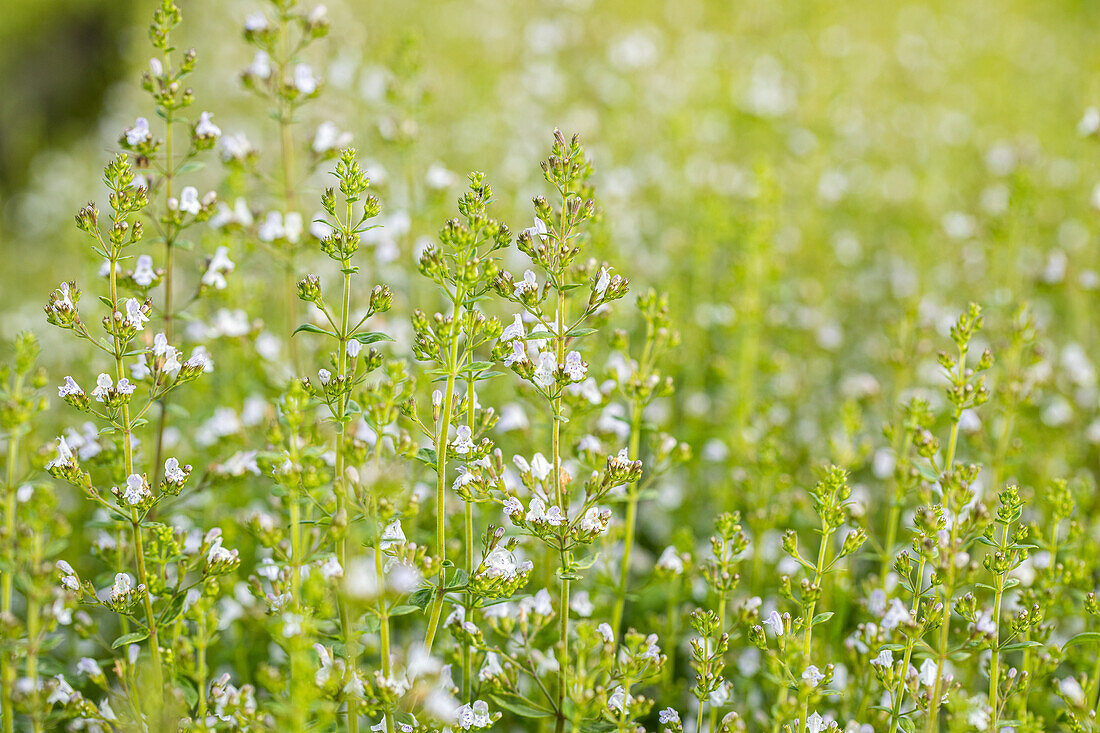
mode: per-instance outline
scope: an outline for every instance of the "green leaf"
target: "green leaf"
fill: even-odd
[[[158,627],[172,623],[179,617],[182,612],[185,598],[185,594],[180,593],[175,596],[167,608],[162,613],[158,622]]]
[[[1094,642],[1100,642],[1100,632],[1083,632],[1069,639],[1063,646],[1063,650],[1072,646]]]
[[[352,338],[362,344],[367,345],[382,341],[393,341],[393,338],[381,332],[363,332],[352,335]]]
[[[409,601],[413,605],[423,612],[430,603],[435,590],[434,588],[426,587],[418,590],[411,594]]]
[[[395,606],[395,607],[389,611],[388,616],[390,618],[406,615],[423,610],[422,608],[416,605],[406,604]]]
[[[538,719],[539,718],[547,718],[553,715],[552,711],[544,709],[525,699],[517,695],[506,693],[497,693],[490,695],[493,699],[500,707],[521,717]]]
[[[327,331],[313,324],[303,324],[296,329],[292,334],[292,336],[300,332],[315,333],[329,336],[335,338],[335,334]]]
[[[416,460],[435,469],[437,462],[437,454],[434,449],[426,448],[421,448],[415,455]]]
[[[814,616],[812,620],[811,625],[815,625],[823,623],[831,618],[834,614],[834,612],[824,612]]]
[[[201,161],[190,161],[180,166],[174,173],[178,175],[200,170],[205,167],[205,163]]]
[[[147,629],[126,634],[119,637],[113,642],[112,647],[113,649],[139,642],[147,638],[149,635]]]

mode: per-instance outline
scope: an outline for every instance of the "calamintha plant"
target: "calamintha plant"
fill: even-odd
[[[1033,277],[1018,276],[1066,195],[1036,201],[1036,222],[1025,212],[1036,182],[1005,173],[981,193],[984,219],[960,214],[937,220],[967,264],[1010,280],[964,308],[969,283],[921,284],[900,259],[864,256],[842,198],[876,175],[869,168],[813,173],[814,207],[783,186],[803,178],[824,135],[785,128],[784,147],[800,164],[734,165],[700,154],[681,167],[664,165],[667,141],[642,155],[588,117],[624,124],[604,103],[588,105],[586,85],[613,99],[678,65],[720,58],[711,37],[678,37],[676,64],[652,63],[682,18],[599,46],[616,70],[574,68],[584,39],[581,2],[526,30],[523,73],[548,99],[564,89],[561,116],[592,132],[584,140],[555,130],[541,166],[525,159],[532,141],[503,139],[488,118],[475,136],[445,93],[449,139],[440,139],[430,88],[439,47],[356,39],[347,7],[260,0],[240,10],[245,44],[226,47],[249,66],[233,80],[260,101],[243,107],[223,93],[197,103],[194,89],[215,88],[218,32],[192,20],[213,11],[157,1],[148,30],[154,56],[142,64],[140,116],[110,138],[100,194],[75,216],[88,257],[66,257],[44,310],[48,326],[17,336],[0,371],[0,706],[4,731],[305,731],[594,733],[1100,731],[1100,623],[1096,483],[1097,389],[1087,317],[1096,282],[1078,218],[1056,227],[1062,252]],[[759,63],[744,103],[756,126],[783,116],[798,97],[772,62]],[[679,90],[676,110],[703,141],[722,140],[725,117],[695,104],[696,88]],[[884,186],[894,212],[911,177],[895,168]],[[995,171],[1042,153],[986,155]],[[1048,163],[1041,179],[1071,180],[1064,161]],[[470,158],[487,166],[461,179],[448,169]],[[887,326],[839,324],[875,309]],[[982,236],[1020,257],[985,258]],[[1099,113],[1081,122],[1088,136],[1100,129]],[[1058,289],[1068,270],[1077,280],[1068,296]],[[842,33],[822,43],[841,57]],[[1078,314],[1066,344],[1064,310]],[[897,55],[916,59],[912,38]],[[587,83],[556,84],[566,72]],[[199,51],[175,47],[194,36]]]

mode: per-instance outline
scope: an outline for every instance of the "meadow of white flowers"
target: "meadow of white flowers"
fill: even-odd
[[[770,55],[758,56],[730,109],[708,101],[719,86],[737,33],[699,30],[731,20],[719,3],[662,4],[667,26],[607,27],[597,59],[584,55],[601,11],[577,0],[521,11],[502,9],[478,43],[453,49],[436,100],[422,50],[413,36],[372,47],[348,7],[266,0],[222,5],[159,0],[143,40],[141,81],[118,93],[127,123],[98,135],[93,154],[43,160],[41,176],[19,201],[8,253],[17,273],[3,295],[6,364],[0,370],[0,701],[4,731],[1100,731],[1100,396],[1093,314],[1100,284],[1089,162],[1100,113],[1075,104],[1053,124],[1065,129],[992,139],[961,100],[957,108],[901,104],[878,118],[843,97],[812,101],[814,87]],[[929,43],[967,36],[928,8],[906,9],[895,56],[902,71],[944,77],[963,47]],[[870,41],[859,40],[841,18],[790,39],[842,60]],[[503,32],[508,12],[521,12],[528,30],[518,39]],[[84,202],[51,224],[43,214],[72,197]],[[854,74],[849,81],[873,98],[879,80]],[[499,95],[500,112],[460,106]],[[645,127],[660,143],[614,133]],[[471,155],[483,156],[478,171],[455,173]],[[492,49],[524,59],[501,69]],[[98,183],[77,162],[96,157]]]

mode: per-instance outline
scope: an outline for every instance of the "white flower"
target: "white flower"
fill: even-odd
[[[657,634],[650,634],[646,640],[647,646],[646,650],[642,653],[641,658],[642,659],[650,660],[656,662],[660,661],[660,649],[657,643]]]
[[[219,246],[216,249],[201,280],[204,285],[211,286],[218,290],[225,289],[227,285],[224,273],[232,272],[235,268],[235,264],[228,256],[228,248],[224,246]]]
[[[314,76],[312,68],[308,64],[300,63],[295,66],[293,73],[293,82],[296,89],[301,93],[305,95],[309,95],[314,93],[318,86],[318,79]]]
[[[352,135],[347,132],[341,132],[333,122],[329,121],[325,121],[318,126],[312,144],[313,151],[319,154],[325,153],[334,149],[347,147],[352,142]]]
[[[100,373],[97,378],[97,385],[92,393],[92,397],[101,403],[106,402],[113,387],[113,383],[111,377],[105,373]]]
[[[156,58],[150,58],[149,64],[151,75],[158,78],[163,75],[163,66],[160,60]]]
[[[610,282],[610,275],[606,267],[601,267],[601,269],[594,288],[596,295],[600,297],[603,297]]]
[[[488,705],[483,701],[479,700],[474,702],[472,706],[469,704],[465,704],[458,708],[455,714],[458,727],[463,730],[473,730],[488,727],[492,721],[488,711]]]
[[[178,206],[178,209],[196,216],[201,211],[201,204],[199,200],[197,188],[191,186],[187,186],[181,190]]]
[[[513,291],[515,296],[521,297],[526,293],[536,293],[539,287],[536,274],[533,270],[526,269],[522,280],[514,283],[514,287]]]
[[[46,701],[48,705],[59,703],[66,706],[75,693],[73,689],[61,674],[55,676],[56,684]]]
[[[824,674],[820,672],[820,671],[816,665],[809,665],[804,671],[801,676],[803,681],[809,683],[813,687],[817,687],[824,678]]]
[[[656,564],[656,567],[676,575],[682,574],[684,570],[684,564],[682,559],[675,547],[670,545],[661,554]]]
[[[56,456],[47,464],[47,468],[51,468],[67,464],[72,460],[73,456],[72,452],[64,436],[57,436],[58,443]]]
[[[613,644],[615,641],[615,637],[612,628],[606,622],[598,624],[597,630],[607,644]]]
[[[664,725],[680,723],[681,721],[679,713],[671,707],[667,707],[659,712],[659,723]]]
[[[826,725],[822,717],[815,711],[807,719],[806,724],[808,733],[821,733],[826,730]]]
[[[399,519],[396,519],[385,528],[381,537],[381,548],[385,549],[395,544],[403,544],[407,541]]]
[[[226,161],[245,159],[253,150],[251,143],[243,133],[232,133],[221,137],[219,143],[221,158]],[[246,222],[239,219],[237,223],[241,223],[244,226],[248,226],[252,220],[250,212]],[[234,211],[235,216],[239,214],[235,209]]]
[[[524,512],[523,506],[519,499],[510,495],[503,501],[503,509],[505,514],[511,517],[513,517]]]
[[[587,618],[591,616],[595,609],[595,605],[591,600],[588,592],[582,590],[571,595],[570,602],[570,609],[577,615],[583,618]]]
[[[871,660],[870,665],[879,666],[886,668],[892,667],[894,660],[892,651],[888,649],[883,649],[876,657]]]
[[[486,681],[503,675],[504,671],[500,663],[498,655],[490,651],[486,653],[485,661],[478,674],[479,681]]]
[[[510,368],[516,364],[526,363],[528,359],[525,343],[521,340],[516,339],[512,343],[512,353],[506,356],[503,361],[504,365]]]
[[[359,340],[351,339],[346,345],[346,353],[349,358],[353,359],[357,358],[362,349],[362,344]]]
[[[975,628],[979,633],[986,634],[994,634],[997,630],[997,625],[993,622],[992,613],[988,611],[980,611],[975,618]]]
[[[897,599],[893,599],[890,604],[881,622],[882,629],[891,630],[895,628],[901,623],[910,619],[910,614],[908,609]]]
[[[97,661],[88,657],[82,657],[78,662],[76,667],[77,673],[95,677],[97,676],[102,672]]]
[[[331,556],[322,564],[320,569],[323,577],[327,580],[331,580],[343,577],[343,569],[338,560],[335,556]]]
[[[156,278],[156,274],[153,265],[153,260],[149,255],[143,254],[137,258],[131,278],[135,283],[141,287],[146,288],[150,286]]]
[[[462,425],[457,427],[456,437],[452,444],[453,449],[457,454],[464,455],[471,451],[475,446],[472,440],[472,432],[469,426]]]
[[[200,345],[195,348],[192,354],[187,360],[186,365],[189,369],[200,370],[206,373],[213,372],[213,363],[204,346]]]
[[[576,351],[570,351],[566,356],[565,362],[563,370],[566,375],[571,381],[576,382],[582,381],[586,377],[587,366],[582,360],[581,355]]]
[[[607,702],[607,707],[611,710],[621,713],[624,712],[624,706],[628,704],[625,698],[625,692],[622,686],[617,686],[613,691]]]
[[[534,371],[533,376],[535,383],[544,389],[548,389],[555,383],[555,372],[557,368],[557,363],[555,355],[549,351],[544,351],[539,354],[538,363]]]
[[[523,339],[526,335],[526,330],[521,315],[516,313],[512,323],[504,328],[499,339],[502,343],[518,339]]]
[[[84,394],[84,392],[71,376],[66,376],[65,383],[58,388],[58,396],[62,398],[71,395],[79,396]]]
[[[1079,682],[1074,677],[1067,677],[1057,681],[1058,690],[1063,696],[1078,705],[1083,705],[1085,701],[1085,694]]]
[[[281,213],[272,211],[268,213],[263,223],[261,223],[257,231],[257,235],[260,240],[266,242],[271,242],[285,237],[285,230],[283,224],[283,219]]]
[[[195,135],[199,137],[218,137],[222,134],[220,128],[211,121],[211,114],[205,111],[200,114],[200,118],[195,128]]]
[[[142,475],[134,473],[129,475],[126,482],[126,489],[123,494],[125,501],[133,506],[139,505],[151,496],[151,492],[147,485],[145,478]]]
[[[253,12],[246,16],[245,23],[245,28],[247,31],[256,32],[263,31],[268,27],[266,18],[263,13],[257,12]]]
[[[327,386],[331,380],[331,372],[328,370],[323,368],[318,371],[319,382],[324,386]]]
[[[938,665],[932,658],[927,658],[921,665],[919,675],[919,679],[922,684],[928,687],[932,687],[935,683],[938,672]]]
[[[542,481],[546,479],[551,473],[553,468],[549,461],[540,453],[535,453],[532,459],[530,469],[533,475],[537,480]]]
[[[602,510],[594,506],[588,509],[583,516],[578,524],[578,529],[583,532],[587,533],[600,534],[607,528],[607,517]]]
[[[428,188],[438,191],[443,190],[455,185],[457,177],[454,173],[439,163],[437,162],[431,164],[425,175],[425,182]]]
[[[144,331],[144,323],[150,319],[141,311],[142,305],[136,298],[129,298],[125,303],[125,311],[126,309],[125,322],[132,327],[137,331]]]
[[[164,473],[165,481],[169,483],[181,484],[187,479],[187,474],[184,470],[180,468],[179,461],[174,457],[170,457],[165,461],[164,468]]]
[[[113,584],[109,594],[109,598],[112,602],[116,602],[122,599],[133,590],[133,578],[127,573],[117,573]]]
[[[284,236],[288,242],[293,244],[299,240],[303,231],[301,227],[301,215],[296,211],[290,211],[283,220]]]
[[[133,127],[129,128],[125,131],[125,135],[128,145],[135,146],[152,139],[147,119],[143,117],[138,117]]]
[[[119,379],[115,387],[116,393],[123,395],[132,395],[136,388],[127,378],[124,377]]]

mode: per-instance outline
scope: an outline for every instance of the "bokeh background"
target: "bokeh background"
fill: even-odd
[[[741,510],[754,545],[751,576],[758,592],[774,592],[780,527],[805,527],[813,468],[828,460],[849,467],[860,505],[881,511],[892,464],[882,425],[897,420],[896,404],[916,391],[944,406],[936,351],[949,347],[948,328],[971,299],[984,307],[986,327],[973,353],[989,345],[1000,360],[991,377],[994,402],[966,420],[960,458],[990,462],[997,481],[1017,480],[1031,499],[1059,476],[1073,482],[1084,517],[1098,517],[1095,487],[1100,429],[1097,308],[1100,291],[1100,145],[1085,110],[1100,102],[1100,3],[1083,0],[932,0],[925,2],[778,0],[560,0],[494,3],[487,0],[327,0],[333,30],[308,59],[326,80],[326,90],[301,118],[302,131],[328,120],[352,134],[384,204],[383,223],[366,257],[369,279],[393,286],[398,304],[378,328],[398,336],[393,355],[404,356],[411,306],[436,307],[413,267],[418,250],[453,213],[466,171],[484,170],[496,191],[496,214],[518,232],[531,224],[530,197],[545,190],[537,164],[549,148],[554,127],[581,135],[596,165],[595,186],[604,213],[592,246],[631,280],[636,293],[650,287],[666,292],[683,342],[662,367],[679,385],[650,417],[693,447],[694,457],[682,470],[661,479],[642,507],[639,554],[654,558],[681,527],[703,538],[718,510]],[[92,280],[99,265],[73,225],[72,214],[88,200],[104,201],[99,175],[122,130],[151,113],[138,79],[148,63],[150,0],[1,0],[0,13],[0,341],[28,327],[39,333],[53,384],[85,357],[43,321],[42,305],[61,279]],[[196,110],[208,110],[224,133],[244,132],[264,155],[278,150],[275,125],[239,80],[253,53],[240,37],[243,19],[259,5],[247,0],[184,0],[179,46],[197,48]],[[213,439],[184,454],[209,464],[256,445],[239,420],[257,350],[246,336],[220,334],[209,345],[219,368],[189,407]],[[196,253],[227,244],[238,268],[224,297],[230,307],[281,328],[252,245],[203,226]],[[212,157],[191,182],[232,201],[245,186]],[[247,492],[203,499],[206,518],[221,521],[270,488],[258,479]],[[1035,348],[1020,345],[1017,314],[1026,303],[1037,327]],[[303,200],[317,201],[326,165],[299,189]],[[638,320],[624,307],[612,325],[636,329]],[[73,524],[91,511],[67,494]],[[872,535],[882,536],[882,512],[868,518]],[[58,409],[46,421],[66,426]],[[201,256],[189,264],[197,280]],[[275,204],[252,200],[258,212]]]
[[[417,237],[433,234],[457,192],[440,197],[439,217],[417,192],[433,164],[455,172],[483,169],[497,188],[501,216],[516,229],[526,225],[529,195],[538,191],[538,161],[555,126],[580,133],[594,156],[606,219],[607,250],[626,260],[635,283],[666,290],[685,333],[682,409],[723,420],[731,410],[742,429],[773,390],[805,393],[799,409],[836,413],[834,394],[854,372],[889,380],[888,358],[909,326],[938,329],[971,298],[1006,318],[1020,302],[1030,301],[1057,350],[1072,342],[1091,355],[1095,341],[1096,211],[1090,201],[1100,149],[1076,129],[1085,109],[1099,98],[1095,36],[1100,6],[1089,2],[746,2],[561,0],[554,2],[337,2],[328,2],[334,30],[313,61],[328,79],[324,100],[309,113],[352,132],[388,197],[395,246],[386,259],[408,271]],[[71,223],[72,211],[99,195],[98,173],[123,128],[149,109],[138,80],[147,59],[150,0],[7,0],[0,12],[0,246],[0,337],[43,324],[40,308],[59,264],[93,266]],[[247,1],[187,0],[181,44],[198,48],[195,94],[225,132],[243,131],[262,148],[274,139],[259,105],[238,82],[251,53],[238,34],[245,14],[257,8]],[[224,173],[208,168],[209,184],[216,188]]]

